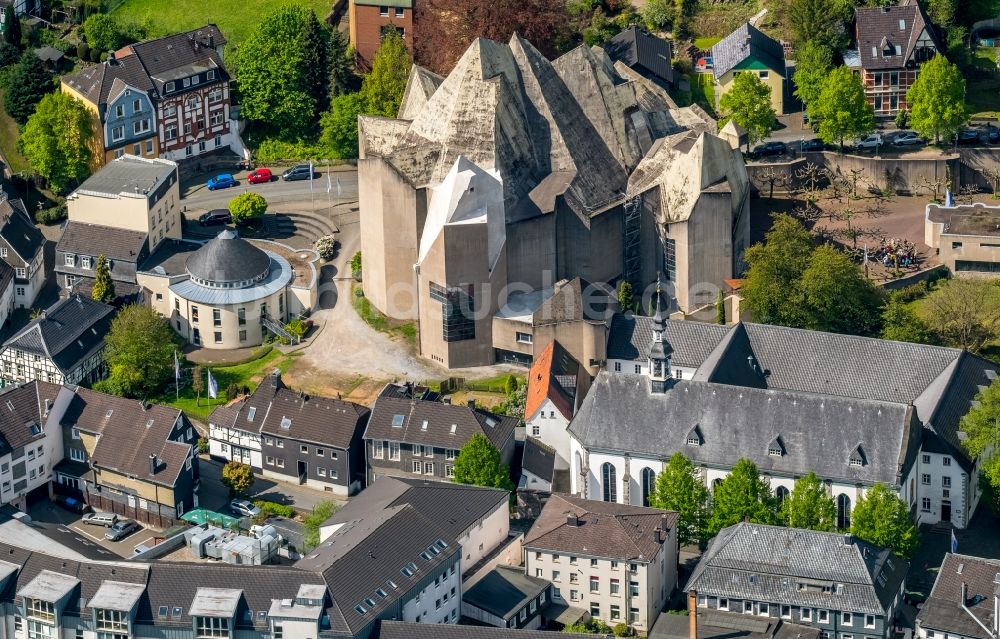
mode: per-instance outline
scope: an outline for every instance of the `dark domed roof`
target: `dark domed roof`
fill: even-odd
[[[270,258],[265,252],[239,237],[235,230],[225,229],[215,238],[209,241],[187,258],[186,269],[191,277],[203,284],[219,286],[227,284],[236,286],[249,285],[267,274],[270,267]]]

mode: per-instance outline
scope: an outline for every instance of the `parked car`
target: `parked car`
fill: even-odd
[[[63,495],[56,495],[54,498],[54,502],[61,507],[66,510],[73,513],[80,514],[88,510],[89,508],[85,503],[78,499]]]
[[[991,144],[995,144],[1000,143],[1000,128],[992,126],[987,126],[987,141]]]
[[[251,502],[246,500],[237,499],[230,502],[230,510],[235,514],[239,516],[251,517],[256,517],[261,513],[260,508],[255,505]]]
[[[860,139],[855,143],[855,147],[860,150],[874,149],[885,143],[880,133],[874,133]]]
[[[786,144],[783,142],[769,142],[758,146],[753,149],[753,155],[756,157],[776,156],[786,154],[788,151]]]
[[[231,174],[220,174],[209,179],[206,184],[208,190],[212,191],[236,186],[238,183]]]
[[[910,131],[902,131],[894,136],[892,143],[897,146],[913,146],[922,145],[926,143],[925,139],[919,136],[916,132]]]
[[[305,180],[316,176],[316,174],[312,169],[311,165],[307,164],[300,164],[285,171],[281,176],[283,180],[288,181]]]
[[[957,145],[975,145],[980,143],[981,131],[974,129],[962,129],[957,136]]]
[[[132,520],[119,520],[109,528],[105,534],[105,538],[111,541],[119,541],[140,530],[141,526],[136,522]]]
[[[800,146],[801,152],[812,152],[823,151],[825,148],[825,144],[820,138],[812,138],[814,139],[801,141]]]
[[[118,517],[115,513],[99,512],[94,512],[83,515],[82,520],[83,523],[93,525],[98,525],[106,527],[110,527],[118,522]]]
[[[270,169],[266,168],[257,168],[247,176],[247,181],[252,184],[267,183],[273,180],[273,175]]]
[[[232,222],[232,217],[230,212],[225,209],[215,209],[199,216],[198,221],[202,226],[207,226],[227,224]]]

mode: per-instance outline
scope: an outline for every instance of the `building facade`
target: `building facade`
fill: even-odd
[[[1000,273],[1000,208],[979,203],[971,205],[946,206],[935,204],[928,204],[925,211],[924,242],[934,250],[938,260],[952,272],[960,275],[977,276],[996,276]]]
[[[45,269],[44,252],[45,239],[34,223],[21,200],[10,200],[0,191],[0,258],[14,270],[14,303],[17,308],[31,308],[47,277]]]
[[[383,38],[387,30],[394,30],[399,33],[412,53],[414,34],[414,9],[412,0],[350,0],[349,7],[350,31],[350,41],[355,51],[357,65],[360,70],[369,70]]]
[[[676,513],[655,509],[593,501],[560,494],[550,498],[523,542],[526,574],[551,581],[554,587],[552,595],[555,600],[588,611],[592,617],[613,626],[623,622],[641,632],[649,631],[677,584],[677,560]]]
[[[568,469],[569,434],[566,429],[578,405],[589,388],[590,376],[577,360],[556,341],[550,341],[533,363],[528,376],[525,410],[525,421],[526,433],[556,451],[555,464],[558,469]]]
[[[29,496],[41,492],[48,496],[46,488],[52,480],[54,467],[61,458],[62,441],[60,429],[56,420],[50,420],[50,411],[59,390],[58,386],[41,382],[31,382],[6,389],[0,396],[0,401],[6,410],[0,410],[0,505],[9,504],[22,509],[27,507]]]
[[[103,256],[107,262],[111,279],[115,287],[115,299],[134,300],[139,291],[136,281],[136,265],[148,256],[147,235],[142,232],[68,220],[56,248],[55,275],[61,288],[89,297],[93,290],[99,258]]]

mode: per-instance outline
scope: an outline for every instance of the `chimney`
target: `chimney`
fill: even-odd
[[[853,544],[853,538],[851,534],[849,533],[845,533],[844,535],[843,542],[845,546],[849,546]]]
[[[964,609],[966,606],[968,601],[967,590],[967,583],[963,581],[961,584],[961,605]]]
[[[689,635],[689,639],[698,639],[697,599],[697,591],[694,589],[688,591]]]
[[[44,414],[46,417],[49,413],[51,408],[51,403],[52,403],[50,399],[45,399],[44,402]]]
[[[571,514],[567,514],[567,518],[566,522],[568,526],[574,527],[578,527],[580,522],[578,516],[575,514],[569,513]]]
[[[469,409],[475,409],[475,400],[473,399],[468,399],[467,401],[467,405]]]
[[[112,50],[108,54],[107,61],[110,66],[114,66],[117,65],[116,54],[116,52]]]
[[[151,453],[149,456],[149,475],[155,475],[157,471],[158,464],[158,460],[156,455]]]

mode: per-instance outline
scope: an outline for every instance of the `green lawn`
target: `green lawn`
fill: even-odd
[[[692,99],[710,114],[715,114],[715,95],[714,76],[710,73],[694,74],[691,84]]]
[[[995,117],[1000,108],[1000,78],[994,77],[993,78],[968,80],[966,90],[966,103],[971,115],[975,117]]]
[[[400,322],[387,317],[379,311],[362,295],[357,294],[362,291],[360,286],[354,286],[352,290],[352,306],[364,322],[374,329],[394,337],[401,337],[412,345],[416,345],[416,326],[409,322]]]
[[[700,38],[696,38],[693,43],[696,48],[703,51],[708,50],[722,39],[718,37],[702,37]]]
[[[8,115],[4,107],[3,102],[4,97],[1,89],[0,92],[0,152],[6,159],[10,166],[12,172],[17,173],[30,170],[29,166],[26,160],[17,150],[17,142],[19,135],[19,131],[17,123]]]
[[[268,4],[261,7],[249,4],[242,0],[215,0],[211,2],[200,3],[171,0],[125,0],[111,12],[121,18],[150,23],[152,30],[150,36],[161,36],[186,30],[191,30],[211,22],[218,26],[228,41],[227,51],[232,51],[231,45],[240,43],[262,19],[262,14],[269,10]],[[323,21],[332,8],[330,0],[294,0],[297,4],[314,10],[318,18]]]

